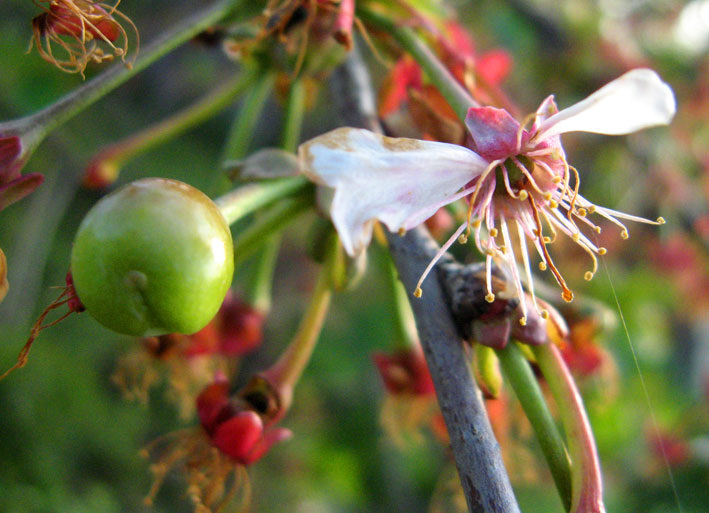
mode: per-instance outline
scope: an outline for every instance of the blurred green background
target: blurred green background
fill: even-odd
[[[600,204],[649,217],[664,215],[668,224],[660,228],[630,225],[631,239],[623,244],[615,234],[607,240],[610,281],[602,269],[591,283],[584,282],[573,247],[558,260],[576,291],[605,303],[617,318],[611,283],[616,289],[660,431],[674,442],[681,457],[670,462],[683,512],[709,512],[709,270],[706,195],[709,190],[709,87],[707,2],[695,2],[701,10],[687,22],[682,17],[683,1],[595,2],[581,0],[514,2],[453,1],[482,51],[500,46],[510,52],[515,65],[503,89],[529,113],[552,91],[561,107],[572,104],[630,67],[649,66],[657,70],[676,92],[680,111],[671,128],[654,129],[627,137],[565,136],[566,153],[582,174],[584,196]],[[0,384],[0,511],[7,513],[51,512],[191,511],[179,473],[171,474],[152,509],[141,505],[151,481],[147,462],[138,456],[139,449],[153,438],[187,425],[157,387],[147,407],[125,401],[109,379],[118,358],[137,342],[109,332],[84,313],[42,333],[27,366]],[[382,253],[371,253],[367,276],[355,290],[337,295],[318,348],[296,393],[294,407],[283,423],[295,432],[293,439],[276,447],[250,470],[254,511],[331,512],[425,512],[441,474],[451,471],[447,451],[431,438],[397,448],[379,425],[379,413],[385,394],[371,360],[372,350],[390,348],[394,333]],[[186,105],[237,70],[218,50],[190,43],[158,62],[48,137],[25,169],[45,174],[46,182],[36,193],[0,213],[0,245],[8,256],[10,291],[0,308],[0,368],[10,367],[41,310],[53,300],[68,268],[72,237],[81,219],[102,194],[79,186],[85,165],[98,149]],[[612,357],[602,373],[579,378],[597,438],[604,471],[608,512],[679,512],[663,459],[652,443],[653,420],[625,334],[617,321],[598,342]],[[14,0],[0,3],[0,118],[8,119],[35,111],[82,84],[80,77],[57,71],[28,49],[31,18],[39,12],[33,2]],[[221,191],[220,160],[223,142],[239,103],[186,134],[132,161],[121,174],[120,184],[145,176],[165,176],[187,181],[213,196]],[[295,327],[318,268],[307,259],[304,243],[311,216],[289,228],[276,272],[274,303],[263,348],[244,362],[243,378],[273,361]],[[532,454],[511,475],[524,513],[562,511],[537,447],[521,427],[520,441],[506,450]],[[145,42],[199,6],[191,2],[123,0],[120,8],[134,19]],[[258,145],[276,144],[281,105],[271,100],[255,135]],[[321,133],[335,124],[324,97],[307,121],[307,134]],[[246,270],[235,277],[235,289],[244,285]],[[371,63],[376,77],[384,74],[380,64]],[[508,415],[519,415],[513,399]]]

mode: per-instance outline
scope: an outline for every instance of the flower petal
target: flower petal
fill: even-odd
[[[28,195],[41,185],[45,177],[38,173],[33,173],[21,176],[5,184],[0,184],[0,211]]]
[[[15,179],[19,176],[17,162],[22,152],[22,144],[20,138],[16,136],[10,136],[8,137],[0,137],[0,184],[9,182]]]
[[[611,135],[620,135],[655,126],[668,124],[675,114],[676,106],[674,95],[671,89],[654,71],[647,69],[637,69],[626,73],[617,79],[604,86],[584,100],[548,118],[542,125],[534,138],[539,142],[549,137],[572,131],[581,131]]]
[[[9,283],[7,279],[7,263],[6,258],[1,248],[0,251],[0,302],[2,302],[6,295],[8,291],[9,287]]]
[[[503,159],[515,155],[519,152],[518,141],[518,132],[521,125],[505,110],[492,107],[473,107],[468,110],[465,123],[472,136],[477,151],[481,156],[489,161]]]
[[[330,215],[346,251],[353,257],[369,244],[375,219],[381,221],[391,230],[410,229],[434,214],[439,207],[455,199],[456,192],[485,169],[487,162],[470,150],[460,146],[444,143],[401,138],[389,138],[363,129],[341,128],[318,137],[301,145],[299,151],[301,169],[312,181],[335,189]]]

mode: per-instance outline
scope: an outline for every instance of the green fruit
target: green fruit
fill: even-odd
[[[147,178],[132,183],[105,197],[94,206],[80,225],[72,251],[71,270],[77,295],[89,313],[103,325],[117,332],[137,336],[152,336],[174,332],[190,334],[202,329],[216,314],[231,283],[233,272],[233,247],[228,224],[216,205],[200,191],[184,183],[169,179]]]

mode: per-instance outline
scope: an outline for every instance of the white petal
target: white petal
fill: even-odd
[[[301,169],[312,181],[336,189],[330,213],[345,250],[351,255],[359,253],[369,244],[374,220],[382,221],[391,231],[411,228],[434,214],[439,207],[455,199],[457,192],[486,168],[487,162],[472,151],[460,146],[444,143],[382,136],[366,130],[350,128],[339,128],[300,145],[299,152]]]
[[[671,89],[654,71],[647,69],[635,69],[609,83],[582,101],[548,118],[541,126],[535,138],[539,142],[551,136],[573,131],[581,131],[611,135],[620,135],[655,126],[668,124],[675,114],[676,106],[674,95]]]

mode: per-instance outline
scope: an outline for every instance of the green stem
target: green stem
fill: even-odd
[[[335,260],[336,250],[336,244],[340,244],[338,238],[333,235],[326,260],[321,270],[307,310],[302,319],[297,332],[287,348],[279,358],[277,362],[262,374],[273,387],[278,390],[282,410],[287,411],[292,401],[293,390],[300,378],[313,352],[323,326],[329,307],[332,294],[331,282],[332,266]]]
[[[237,78],[230,80],[195,103],[174,115],[139,132],[123,140],[102,149],[94,161],[117,169],[130,159],[178,135],[213,116],[230,105],[234,99],[245,91],[254,82],[254,73],[247,72]]]
[[[395,344],[395,348],[399,349],[406,350],[419,345],[414,316],[409,301],[407,292],[399,278],[395,267],[392,260],[388,258],[387,267],[387,273],[393,296],[395,312],[395,327],[396,331]]]
[[[292,177],[266,181],[245,185],[229,192],[217,198],[215,202],[230,225],[261,208],[266,206],[281,198],[292,195],[309,187],[311,183],[303,177]]]
[[[570,511],[574,513],[604,513],[601,472],[593,433],[584,408],[582,399],[576,387],[573,379],[557,347],[553,344],[544,344],[532,348],[538,364],[548,384],[558,406],[568,445],[571,459],[572,498]]]
[[[565,508],[568,512],[571,503],[571,496],[572,492],[570,463],[566,448],[558,429],[549,411],[538,383],[527,361],[516,343],[510,342],[505,348],[496,351],[504,373],[515,392],[525,413],[534,429]]]
[[[243,158],[248,154],[250,145],[254,134],[254,129],[262,112],[268,97],[272,92],[275,77],[272,73],[266,72],[262,72],[243,101],[228,139],[225,147],[223,160],[239,160]]]
[[[51,105],[29,116],[0,125],[0,132],[12,135],[19,134],[24,135],[23,141],[27,156],[39,144],[46,135],[156,61],[163,56],[198,34],[216,23],[234,10],[241,0],[223,0],[210,7],[199,11],[154,41],[143,50],[130,68],[121,63],[114,65]]]
[[[281,144],[281,148],[287,151],[296,152],[300,140],[305,110],[305,90],[303,82],[298,76],[292,80],[286,107],[285,117],[285,121],[282,132]]]
[[[372,26],[390,34],[417,62],[426,73],[435,86],[458,115],[464,123],[468,108],[480,106],[451,74],[430,49],[417,35],[411,28],[396,23],[382,15],[369,10],[362,9],[357,12],[361,19]]]
[[[272,281],[281,240],[280,233],[287,224],[295,219],[313,205],[313,197],[311,188],[298,194],[280,201],[268,211],[256,216],[248,227],[238,235],[234,242],[235,264],[238,264],[259,248],[263,248],[256,265],[249,288],[250,303],[260,311],[265,313],[270,310]],[[292,82],[284,117],[281,146],[285,150],[294,152],[299,141],[304,111],[303,105],[304,93],[301,80],[296,79]],[[263,102],[271,89],[272,81],[264,79],[263,91],[258,87],[254,89],[255,98],[250,95],[246,102]],[[252,125],[258,113],[245,109],[241,116],[254,119],[249,119]],[[236,127],[248,126],[240,117]],[[249,146],[244,143],[240,149]]]
[[[280,200],[277,204],[254,219],[252,223],[234,238],[234,245],[235,265],[239,265],[259,249],[269,242],[276,233],[281,231],[289,223],[308,210],[313,204],[312,190],[307,189],[299,194]]]
[[[263,248],[256,263],[256,268],[252,274],[251,281],[248,292],[249,296],[246,298],[250,305],[260,312],[265,315],[270,311],[272,299],[272,285],[275,268],[280,247],[280,234],[275,234],[263,241],[264,235],[260,234],[262,240],[261,245]]]

